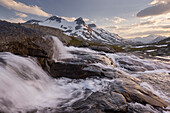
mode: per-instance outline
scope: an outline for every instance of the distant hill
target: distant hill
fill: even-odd
[[[170,44],[170,37],[169,37],[167,38],[166,38],[156,43],[168,44]]]

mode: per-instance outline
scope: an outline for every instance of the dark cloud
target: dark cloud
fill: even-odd
[[[169,2],[165,4],[163,4],[163,3],[151,6],[147,8],[142,10],[138,13],[137,12],[137,17],[142,17],[153,16],[163,14],[169,13],[170,11],[170,2]]]
[[[144,21],[146,22],[142,22],[138,25],[151,25],[155,23],[155,21]]]
[[[155,21],[144,21],[139,23],[133,24],[131,25],[134,27],[139,26],[152,25],[157,22]]]
[[[167,29],[165,28],[169,29],[170,27],[170,25],[163,25],[165,26],[161,26],[161,28],[164,28]]]

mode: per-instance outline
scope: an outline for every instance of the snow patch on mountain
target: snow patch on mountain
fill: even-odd
[[[112,44],[119,44],[123,42],[123,39],[117,34],[111,33],[101,28],[96,28],[98,27],[94,24],[86,24],[82,17],[79,18],[72,22],[68,22],[68,21],[60,17],[56,16],[53,16],[43,21],[36,20],[32,21],[31,20],[26,22],[28,24],[39,24],[39,25],[51,27],[60,29],[66,34],[69,36],[72,36],[89,41],[101,43]]]

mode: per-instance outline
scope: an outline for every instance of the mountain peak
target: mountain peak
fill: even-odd
[[[63,20],[61,17],[57,16],[52,16],[46,20],[55,21],[61,23],[61,20]]]
[[[85,25],[85,22],[82,17],[79,17],[79,18],[75,20],[76,24],[80,24],[78,25],[82,24]]]

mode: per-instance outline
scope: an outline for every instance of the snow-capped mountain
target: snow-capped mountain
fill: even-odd
[[[144,44],[157,42],[166,38],[165,36],[155,35],[149,35],[145,37],[140,37],[132,38],[128,39],[134,42],[137,42],[144,43]]]
[[[60,17],[56,16],[52,16],[44,21],[36,20],[30,20],[25,23],[28,24],[38,24],[44,26],[52,27],[60,29],[66,34],[70,36],[73,36],[82,39],[90,41],[94,42],[93,41],[101,43],[114,44],[119,44],[123,42],[123,39],[117,34],[111,33],[101,28],[96,28],[98,27],[94,24],[86,24],[84,20],[81,17],[72,22],[68,22],[68,21]]]

